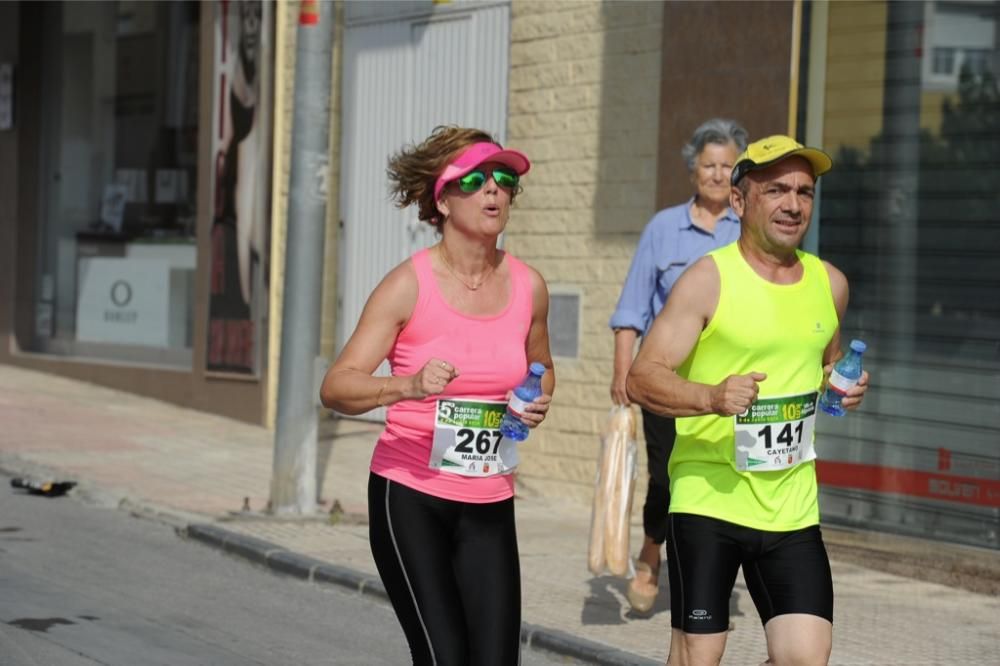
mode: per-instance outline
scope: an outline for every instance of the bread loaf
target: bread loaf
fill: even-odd
[[[592,514],[588,555],[588,568],[595,576],[603,573],[606,565],[604,538],[607,504],[610,490],[605,485],[606,475],[604,471],[608,465],[607,458],[609,451],[606,440],[602,439],[599,456],[592,510]]]
[[[632,407],[619,406],[612,408],[602,433],[598,469],[593,500],[590,536],[588,551],[588,569],[596,576],[607,570],[614,575],[625,576],[629,569],[629,528],[635,473],[636,437],[636,420]]]
[[[629,560],[630,514],[635,472],[634,448],[636,426],[633,410],[629,408],[621,408],[614,412],[605,439],[605,444],[610,450],[608,456],[607,477],[608,498],[606,505],[604,545],[607,568],[613,575],[622,576],[628,574]]]

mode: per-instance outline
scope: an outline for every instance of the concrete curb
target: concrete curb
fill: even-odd
[[[235,533],[213,524],[193,523],[178,530],[183,536],[271,569],[278,573],[315,583],[335,584],[364,595],[369,595],[387,603],[388,597],[379,578],[344,567],[292,552],[270,542],[254,537]],[[610,666],[661,666],[659,662],[599,643],[580,638],[566,632],[522,622],[521,641],[527,647],[549,651],[589,663]]]
[[[610,666],[662,666],[661,662],[650,659],[599,643],[580,638],[566,632],[522,622],[521,640],[525,645],[574,658],[585,662]]]

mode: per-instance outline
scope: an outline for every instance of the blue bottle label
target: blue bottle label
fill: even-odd
[[[858,379],[847,378],[834,369],[831,373],[828,385],[830,389],[842,396],[846,394],[848,390],[854,387],[858,383]]]
[[[531,404],[532,401],[524,401],[515,394],[513,394],[507,406],[507,410],[520,418],[526,410],[527,405]]]

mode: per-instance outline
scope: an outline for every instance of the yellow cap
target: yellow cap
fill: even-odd
[[[805,158],[811,164],[814,177],[818,177],[832,168],[832,160],[828,154],[818,149],[805,147],[790,137],[783,135],[772,135],[749,144],[744,152],[737,158],[736,163],[731,173],[731,184],[736,185],[749,171],[765,168],[791,156],[799,156]]]

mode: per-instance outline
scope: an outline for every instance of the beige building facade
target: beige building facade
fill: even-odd
[[[710,116],[734,117],[755,137],[784,132],[832,153],[836,167],[822,182],[815,220],[804,246],[842,268],[852,283],[852,303],[842,331],[868,342],[867,362],[878,380],[862,414],[819,424],[824,516],[850,524],[1000,548],[1000,461],[994,444],[1000,427],[997,288],[1000,127],[994,90],[1000,55],[997,1],[979,2],[671,2],[575,0],[416,0],[392,6],[428,26],[488,8],[505,15],[505,123],[494,131],[534,160],[503,241],[505,248],[540,270],[550,285],[558,386],[551,415],[524,447],[520,491],[591,500],[599,444],[598,433],[610,406],[612,335],[607,325],[641,231],[656,210],[687,200],[692,190],[679,151],[693,129]],[[300,5],[296,2],[119,3],[0,3],[0,200],[0,335],[0,361],[87,380],[272,427],[277,395],[282,295],[296,37]],[[171,339],[85,337],[74,321],[95,320],[79,286],[105,271],[153,257],[188,324]],[[321,355],[332,360],[343,339],[342,295],[366,296],[370,289],[343,275],[344,154],[352,132],[345,128],[348,30],[367,21],[345,2],[335,2],[334,59]],[[266,233],[260,241],[227,216],[227,164],[247,166],[246,151],[229,150],[235,109],[255,108],[257,172],[263,174],[256,207]],[[247,69],[236,30],[254,29],[257,7],[265,27],[260,70]],[[97,324],[122,323],[125,292],[112,275],[110,295]],[[125,211],[104,213],[103,200],[124,191]],[[149,76],[136,76],[135,62],[161,63]],[[644,454],[641,443],[637,503],[644,492]],[[427,30],[421,47],[434,54],[436,33]],[[6,98],[3,85],[9,71],[16,83]],[[53,163],[90,166],[53,171]],[[82,116],[69,100],[87,100]],[[15,113],[5,125],[5,102]]]

